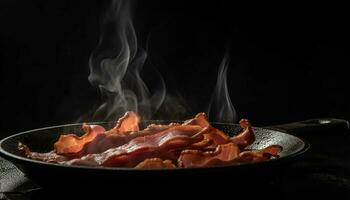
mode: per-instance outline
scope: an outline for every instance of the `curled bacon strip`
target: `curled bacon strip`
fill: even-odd
[[[207,117],[205,113],[198,113],[195,117],[195,118],[187,120],[182,124],[185,125],[197,125],[203,128],[211,126],[210,125],[208,121]]]
[[[117,123],[115,127],[111,130],[112,132],[114,131],[117,133],[121,133],[135,131],[139,131],[139,127],[140,119],[139,115],[134,112],[126,112],[123,117],[120,118]]]
[[[219,145],[216,149],[215,151],[209,151],[205,152],[198,150],[184,150],[181,154],[178,161],[180,167],[188,168],[193,167],[200,167],[209,166],[220,165],[226,163],[233,160],[238,157],[240,150],[236,144],[235,146],[232,142],[227,144]]]
[[[119,142],[115,142],[117,145],[124,141],[126,133],[129,133],[133,131],[139,131],[139,127],[138,125],[140,121],[140,117],[134,112],[126,112],[124,116],[119,119],[115,127],[107,132],[105,130],[102,126],[96,125],[91,125],[83,124],[83,129],[86,133],[80,137],[74,134],[61,135],[58,141],[54,145],[55,152],[58,154],[68,156],[72,158],[80,157],[89,153],[96,153],[101,152],[108,149],[109,145],[105,145],[106,142],[102,142],[106,147],[107,149],[103,149],[99,151],[93,151],[100,149],[101,145],[94,148],[91,148],[92,145],[87,146],[88,144],[93,142],[93,144],[99,143],[104,138],[108,135],[118,135],[116,138],[124,138],[119,140]],[[118,137],[120,134],[124,134],[123,137]],[[119,139],[115,139],[111,141],[115,141]],[[125,142],[128,142],[127,138]]]
[[[83,146],[87,143],[92,141],[98,134],[101,134],[105,132],[105,130],[102,126],[98,125],[88,125],[84,123],[83,125],[83,129],[86,133],[84,135],[80,137],[74,134],[62,135],[61,135],[59,139],[54,145],[55,152],[58,154],[63,154],[67,155],[76,153],[82,150]]]
[[[279,145],[271,145],[261,150],[257,150],[247,151],[241,152],[239,156],[240,157],[239,162],[253,162],[264,161],[268,160],[272,157],[278,157],[278,153],[282,151],[282,147]]]
[[[242,119],[241,121],[240,119],[240,125],[243,130],[242,132],[235,136],[231,138],[231,142],[237,145],[241,148],[244,148],[253,143],[255,139],[255,136],[252,129],[250,122],[246,119]]]
[[[212,143],[211,145],[206,147],[206,149],[215,149],[218,145],[225,144],[229,143],[231,138],[227,135],[225,134],[221,131],[220,130],[213,127],[209,127],[210,129],[210,131],[206,134],[204,136],[205,139],[208,140],[212,141]]]
[[[176,168],[176,166],[169,160],[163,160],[159,158],[149,158],[151,159],[146,159],[137,165],[135,168],[144,169],[164,168],[167,169]]]
[[[52,151],[45,153],[41,153],[33,152],[25,145],[21,143],[18,144],[18,149],[24,153],[27,157],[32,159],[44,161],[49,162],[61,162],[69,160],[69,158],[65,156],[59,155],[53,151]]]
[[[107,131],[101,126],[82,124],[85,134],[80,137],[74,134],[61,135],[59,139],[54,145],[54,150],[46,153],[41,153],[31,152],[26,145],[19,143],[17,148],[21,151],[28,157],[33,159],[70,165],[102,166],[117,167],[156,168],[169,168],[181,167],[186,168],[236,164],[251,162],[258,162],[267,160],[273,157],[278,157],[279,152],[282,151],[282,147],[278,145],[272,145],[260,150],[245,150],[255,139],[252,126],[247,119],[241,119],[240,124],[242,131],[237,135],[230,137],[220,130],[211,126],[208,121],[206,116],[203,112],[198,114],[192,119],[186,120],[183,124],[173,123],[166,125],[160,125],[152,124],[143,130],[139,130],[140,117],[135,112],[127,112],[123,117],[119,119],[114,128]]]
[[[130,166],[134,167],[138,163],[145,159],[150,157],[154,157],[163,152],[166,152],[171,149],[183,148],[200,141],[203,139],[203,134],[206,133],[206,129],[201,130],[203,129],[199,126],[191,125],[186,125],[182,126],[176,126],[155,134],[138,137],[132,140],[128,143],[119,147],[110,149],[100,154],[91,154],[78,159],[71,160],[66,164],[86,165],[95,166],[99,165],[108,166],[119,166],[117,167],[126,166]]]
[[[158,125],[152,124],[142,131],[130,132],[115,134],[102,134],[98,135],[95,139],[85,145],[83,149],[74,156],[76,158],[84,156],[88,154],[94,154],[101,153],[111,148],[115,148],[125,144],[138,137],[143,136],[155,134],[168,129],[172,127],[179,126],[179,124],[173,123],[172,124],[166,125]]]

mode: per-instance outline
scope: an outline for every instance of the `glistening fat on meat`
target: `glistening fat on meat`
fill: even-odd
[[[113,167],[128,167],[145,168],[204,167],[218,165],[228,165],[263,161],[268,160],[272,157],[277,157],[282,148],[280,145],[272,145],[261,150],[247,150],[245,148],[254,142],[255,138],[253,130],[248,120],[242,119],[240,123],[242,131],[235,136],[231,137],[220,130],[211,126],[207,119],[205,113],[199,113],[194,118],[186,120],[183,124],[173,123],[166,125],[162,125],[152,124],[142,130],[139,129],[139,125],[140,119],[139,115],[133,112],[127,112],[124,116],[119,119],[114,128],[107,131],[101,126],[83,124],[84,135],[80,137],[74,134],[62,135],[54,146],[54,150],[46,153],[41,153],[33,152],[25,145],[20,143],[18,147],[27,157],[38,160],[49,162],[54,162],[66,165],[104,166]]]

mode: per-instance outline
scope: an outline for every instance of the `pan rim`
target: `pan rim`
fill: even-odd
[[[293,137],[301,141],[303,146],[300,147],[300,149],[293,153],[277,158],[265,161],[248,163],[233,164],[229,165],[209,166],[204,167],[184,168],[180,168],[164,169],[160,168],[150,169],[125,168],[119,167],[86,166],[76,165],[66,165],[55,163],[51,163],[43,161],[36,160],[24,157],[13,154],[3,148],[3,144],[7,141],[14,138],[34,132],[50,129],[59,128],[82,125],[84,123],[73,123],[69,124],[65,124],[46,127],[39,128],[25,131],[14,134],[6,137],[0,140],[0,156],[13,163],[22,163],[42,165],[50,167],[55,167],[69,169],[81,170],[110,171],[144,172],[167,171],[183,171],[217,169],[229,168],[236,169],[261,166],[268,164],[278,164],[282,162],[287,161],[300,156],[309,150],[310,146],[309,142],[304,139],[279,130],[275,130],[272,128],[252,127],[255,129],[260,130],[266,130]],[[145,120],[142,122],[154,122],[158,121],[165,122],[181,122],[181,120]],[[238,126],[240,125],[232,123],[214,122],[209,123],[213,124],[233,126],[231,125]],[[107,121],[87,122],[90,124],[101,124],[112,123]]]

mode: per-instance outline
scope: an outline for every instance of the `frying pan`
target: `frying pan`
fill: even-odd
[[[159,180],[161,182],[174,179],[190,184],[192,180],[203,180],[209,177],[218,179],[230,177],[235,177],[236,181],[239,177],[247,177],[247,174],[272,174],[278,167],[287,165],[292,162],[296,162],[310,147],[309,143],[294,134],[306,135],[311,132],[317,133],[349,129],[349,122],[339,119],[314,119],[305,121],[273,126],[264,128],[254,127],[253,129],[256,136],[256,140],[249,148],[256,149],[260,149],[273,144],[278,144],[282,146],[283,150],[278,158],[263,162],[228,166],[221,166],[200,168],[182,169],[143,169],[121,168],[73,166],[66,166],[58,164],[33,160],[25,157],[18,151],[17,147],[18,141],[27,144],[33,151],[40,152],[47,152],[52,150],[54,142],[59,138],[60,134],[73,132],[82,135],[81,124],[72,124],[49,127],[37,129],[19,133],[0,140],[0,156],[12,162],[28,177],[41,185],[48,187],[60,185],[66,188],[79,185],[88,185],[92,183],[99,183],[92,185],[102,187],[111,186],[111,182],[115,188],[118,183],[126,184],[131,182],[140,184],[150,180]],[[239,125],[226,123],[211,123],[211,125],[223,131],[228,134],[233,135],[240,131]],[[154,120],[142,122],[141,127],[151,123],[164,124],[168,124],[170,121],[164,121]],[[95,122],[89,124],[98,124],[102,125],[106,128],[110,128],[114,126],[115,122]]]

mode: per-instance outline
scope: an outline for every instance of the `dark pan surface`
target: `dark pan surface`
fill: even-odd
[[[133,180],[138,181],[145,180],[149,180],[150,177],[154,178],[167,176],[167,178],[176,177],[200,176],[221,175],[227,176],[230,174],[242,174],[245,170],[268,169],[272,169],[271,167],[293,160],[297,156],[305,152],[309,147],[308,143],[297,137],[279,131],[253,127],[256,137],[256,141],[248,148],[256,149],[260,149],[270,145],[277,144],[283,146],[283,151],[279,154],[282,157],[264,162],[238,165],[214,167],[203,168],[181,169],[162,170],[162,169],[143,170],[128,168],[84,167],[80,166],[68,166],[32,160],[25,157],[18,151],[17,146],[19,141],[29,146],[33,151],[42,152],[46,152],[52,150],[54,142],[58,139],[61,134],[74,133],[82,134],[81,124],[70,124],[33,130],[19,133],[4,139],[0,142],[0,156],[1,156],[11,161],[30,178],[42,184],[51,184],[53,180],[57,180],[72,183],[76,181],[81,183],[85,180],[103,180],[107,182],[110,180]],[[233,135],[240,131],[239,125],[234,124],[212,123],[213,126],[218,128],[228,134]],[[144,125],[151,123],[164,124],[168,124],[170,121],[146,121]],[[103,123],[95,123],[103,125],[106,128],[110,128],[116,124],[105,122]]]

